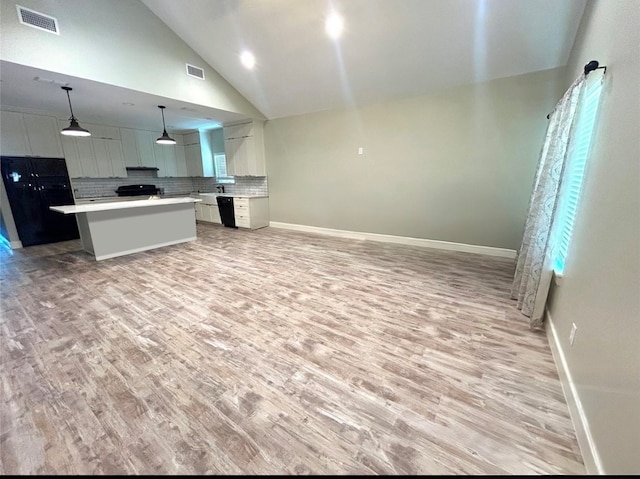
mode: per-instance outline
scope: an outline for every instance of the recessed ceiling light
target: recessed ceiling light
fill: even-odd
[[[245,51],[241,54],[240,59],[242,64],[248,69],[252,69],[255,65],[255,58],[253,54],[249,51]]]
[[[125,106],[135,106],[135,104],[131,102],[123,102],[121,103]]]
[[[343,17],[336,13],[337,12],[332,12],[327,18],[325,24],[325,29],[328,36],[333,39],[336,39],[340,37],[343,31],[344,27],[344,22]]]

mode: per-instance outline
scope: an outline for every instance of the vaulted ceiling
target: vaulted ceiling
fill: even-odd
[[[585,5],[585,0],[235,0],[141,0],[145,5],[269,119],[353,105],[362,105],[430,93],[444,88],[560,67],[566,64]],[[344,33],[334,41],[325,33],[325,20],[333,10],[344,19]],[[251,71],[242,65],[239,58],[244,49],[251,51],[257,61]]]
[[[445,88],[565,66],[582,16],[586,0],[180,0],[141,0],[139,4],[110,0],[100,0],[109,3],[112,24],[127,7],[136,6],[139,22],[148,14],[151,24],[165,24],[197,54],[205,65],[216,71],[268,119],[272,119],[330,109],[364,105],[432,93]],[[65,70],[47,71],[27,62],[12,63],[3,57],[0,62],[0,100],[3,105],[53,112],[64,119],[68,105],[59,85],[70,84],[74,87],[73,102],[83,121],[152,129],[158,125],[158,104],[167,105],[167,127],[174,131],[214,128],[247,116],[192,100],[180,101],[178,96],[168,98],[139,89],[125,89],[96,74],[77,78]],[[64,16],[60,41],[85,40],[80,27],[93,20],[90,10],[73,16],[68,10],[82,8],[85,3],[55,2],[42,4],[43,14]],[[138,70],[122,68],[135,49],[142,56],[150,49],[143,42],[155,39],[130,36],[136,39],[124,48],[101,51],[121,55],[120,70],[125,78],[135,78]],[[78,48],[59,53],[65,65],[83,63],[102,73],[108,70],[85,50],[83,57]],[[344,22],[344,34],[335,40],[325,33],[325,22],[331,11],[340,15]],[[245,49],[252,52],[257,60],[253,69],[244,68],[239,57]],[[3,52],[15,44],[3,29]],[[7,6],[5,23],[17,22],[14,11]],[[192,87],[172,81],[171,87],[182,92]],[[31,38],[48,39],[50,34],[35,32]],[[125,30],[136,24],[131,20],[122,23]],[[167,62],[173,68],[176,58],[167,56]],[[184,63],[177,66],[184,78]]]

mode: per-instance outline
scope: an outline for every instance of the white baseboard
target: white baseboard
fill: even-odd
[[[20,240],[15,240],[11,241],[6,237],[4,235],[0,234],[0,244],[6,245],[8,247],[13,250],[22,248],[23,246]]]
[[[545,321],[547,337],[550,345],[564,394],[575,430],[585,466],[587,475],[605,475],[602,466],[597,449],[589,428],[589,425],[576,388],[571,376],[563,350],[560,344],[557,332],[551,316],[547,308]]]
[[[269,222],[270,227],[299,231],[321,234],[344,238],[360,240],[367,240],[400,244],[440,249],[472,253],[510,258],[516,258],[515,250],[442,241],[390,235],[342,230],[286,223],[278,222]]]

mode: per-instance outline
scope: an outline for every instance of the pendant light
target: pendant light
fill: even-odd
[[[176,141],[168,135],[167,131],[166,131],[164,115],[163,111],[165,108],[165,106],[159,106],[157,107],[161,109],[163,122],[163,133],[161,137],[156,140],[156,143],[160,144],[175,145]]]
[[[71,114],[70,122],[70,126],[62,130],[61,134],[69,136],[77,136],[84,137],[91,136],[91,133],[87,130],[81,127],[78,122],[73,113],[69,93],[72,89],[71,87],[65,86],[60,87],[66,91],[69,103],[70,110]]]

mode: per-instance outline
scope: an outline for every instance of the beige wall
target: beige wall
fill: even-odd
[[[50,71],[96,81],[156,95],[247,115],[256,118],[265,118],[239,92],[210,67],[150,10],[139,0],[18,0],[1,0],[0,29],[1,33],[0,54],[2,60]],[[15,4],[55,17],[58,21],[60,36],[20,25]],[[185,62],[204,68],[205,81],[188,77],[185,73]]]
[[[519,247],[534,172],[547,121],[546,116],[557,101],[563,88],[564,69],[556,69],[447,90],[441,94],[411,98],[352,110],[334,110],[268,121],[264,130],[269,184],[271,221],[362,232],[385,234],[511,249]],[[364,147],[364,155],[358,155],[358,147]]]
[[[570,59],[566,86],[579,75],[584,64],[593,59],[608,67],[593,151],[588,167],[574,235],[566,264],[565,276],[560,285],[552,291],[550,313],[574,386],[583,409],[601,471],[607,474],[640,474],[640,139],[640,2],[634,0],[598,1],[588,4]],[[572,322],[578,327],[573,347],[569,345],[568,337]]]

